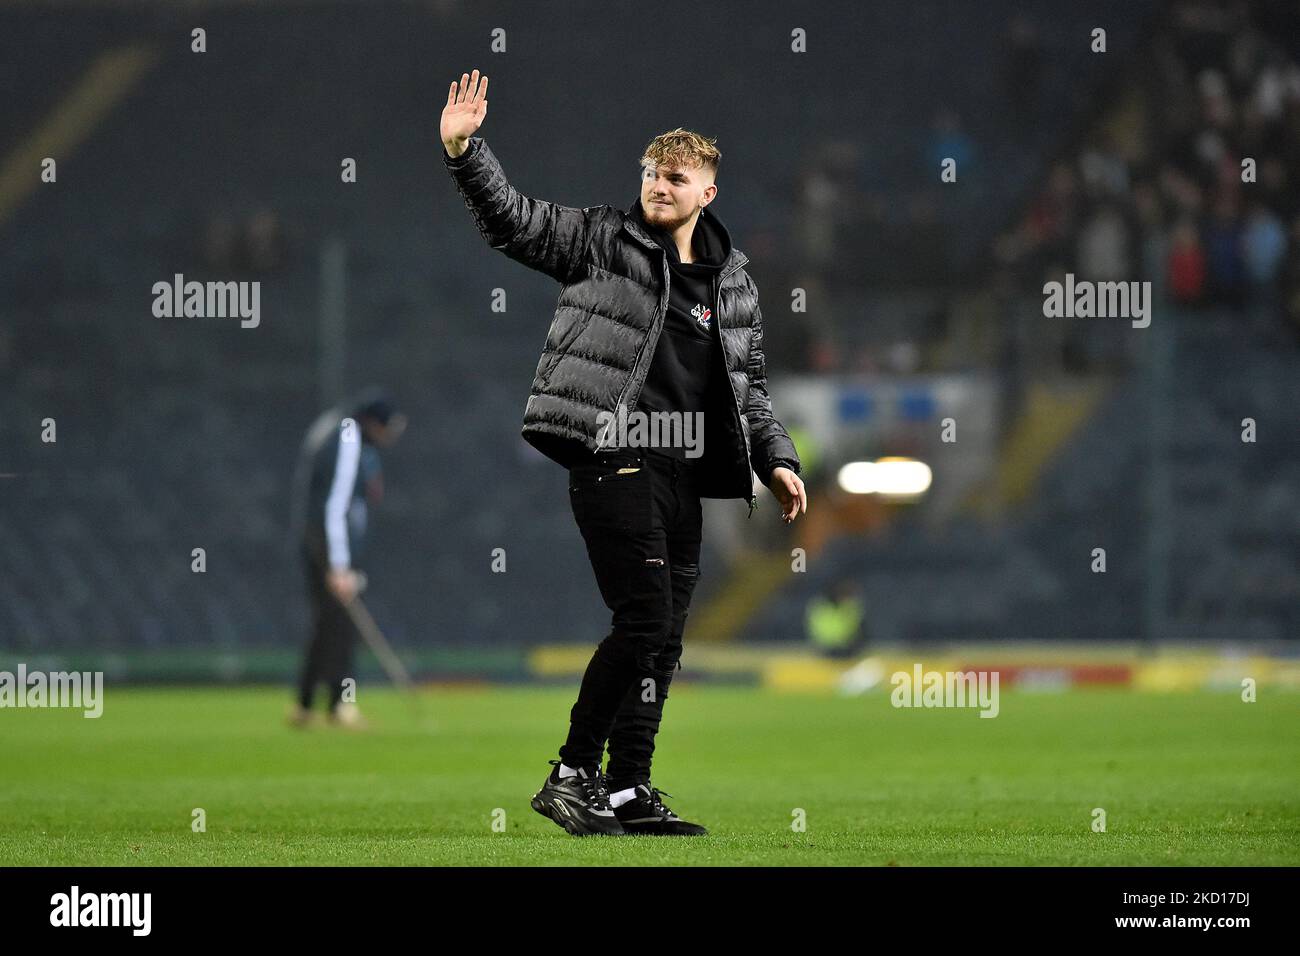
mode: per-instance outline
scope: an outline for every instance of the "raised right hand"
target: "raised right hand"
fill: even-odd
[[[486,93],[488,85],[488,76],[481,76],[476,68],[472,74],[462,74],[461,81],[451,81],[447,102],[442,113],[440,125],[440,137],[449,154],[456,157],[463,152],[470,136],[477,131],[486,117],[487,107]]]

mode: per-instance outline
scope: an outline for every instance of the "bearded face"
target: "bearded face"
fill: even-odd
[[[706,169],[675,166],[666,167],[648,165],[643,168],[641,187],[641,201],[643,213],[648,223],[671,233],[691,221],[703,204],[702,199],[710,184]]]

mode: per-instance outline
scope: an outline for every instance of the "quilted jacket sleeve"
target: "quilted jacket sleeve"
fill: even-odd
[[[801,463],[793,443],[785,428],[774,416],[767,386],[765,359],[763,348],[763,330],[761,310],[757,302],[757,292],[755,288],[755,311],[753,325],[753,337],[748,365],[749,392],[746,416],[750,427],[751,449],[751,466],[765,485],[770,481],[772,469],[779,466],[787,467],[799,475]]]
[[[499,161],[482,138],[471,136],[467,150],[455,159],[444,150],[443,159],[479,230],[492,248],[563,283],[571,282],[581,270],[599,207],[573,208],[524,196],[509,183]]]

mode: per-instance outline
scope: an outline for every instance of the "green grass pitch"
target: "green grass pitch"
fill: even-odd
[[[542,687],[433,689],[421,693],[419,714],[395,690],[362,688],[357,699],[374,724],[366,734],[323,728],[296,731],[284,725],[289,690],[265,688],[107,689],[100,720],[66,710],[0,710],[0,865],[585,864],[682,865],[1295,865],[1300,862],[1300,695],[1262,690],[1258,703],[1243,703],[1235,693],[1145,694],[1121,690],[1003,694],[998,718],[980,719],[976,710],[893,709],[885,692],[850,699],[681,683],[672,689],[654,777],[677,813],[711,828],[708,838],[573,838],[528,806],[563,736],[574,690]],[[1106,832],[1092,831],[1094,807],[1106,812]],[[190,827],[195,807],[206,813],[206,833]],[[805,812],[806,830],[792,830],[796,808]]]

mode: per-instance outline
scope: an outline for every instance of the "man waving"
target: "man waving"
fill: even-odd
[[[484,240],[507,256],[553,278],[563,285],[529,392],[522,437],[569,471],[570,503],[604,601],[612,613],[611,627],[586,668],[564,746],[531,806],[574,834],[704,835],[706,828],[677,818],[650,779],[651,760],[672,675],[680,666],[685,619],[699,574],[703,498],[742,499],[754,510],[753,473],[771,489],[788,524],[808,508],[797,451],[773,410],[767,388],[762,319],[756,286],[743,268],[747,260],[711,209],[720,154],[712,140],[681,128],[653,137],[642,155],[640,189],[630,206],[573,208],[523,196],[510,184],[497,158],[477,132],[486,116],[488,78],[476,70],[450,85],[440,127],[445,163]],[[600,767],[608,743],[609,766]]]

